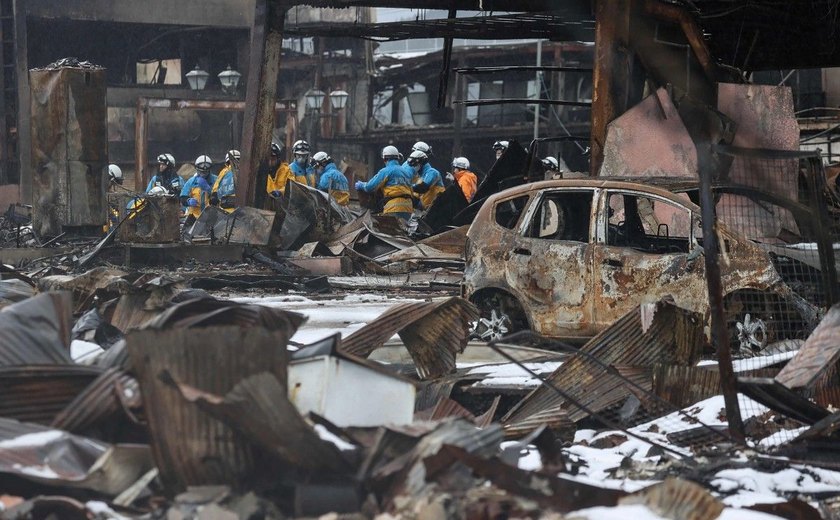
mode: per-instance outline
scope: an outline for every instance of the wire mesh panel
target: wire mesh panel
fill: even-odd
[[[826,208],[824,172],[818,154],[721,147],[717,150],[730,166],[714,187],[721,246],[721,268],[724,275],[724,307],[733,355],[735,376],[772,378],[802,345],[829,305],[836,301],[837,290],[830,222]],[[794,438],[805,425],[749,400],[740,403],[747,438],[756,441],[757,447],[769,448]],[[736,273],[726,271],[735,242],[745,242],[755,260],[750,272]],[[743,281],[747,276],[752,280],[733,291],[727,284],[727,275]]]

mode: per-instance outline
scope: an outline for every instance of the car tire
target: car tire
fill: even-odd
[[[487,342],[497,340],[509,335],[530,328],[521,307],[514,297],[501,292],[495,292],[480,298],[476,298],[474,302],[480,311],[479,319],[475,322],[470,338]]]

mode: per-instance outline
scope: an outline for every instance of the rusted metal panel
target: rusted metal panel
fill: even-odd
[[[833,305],[796,355],[779,373],[775,378],[778,382],[791,389],[810,387],[822,373],[837,363],[840,358],[840,312],[840,305]]]
[[[671,403],[677,408],[683,408],[710,397],[720,394],[720,373],[716,370],[701,367],[670,365],[660,365],[654,368],[652,384],[652,392],[656,395]]]
[[[122,223],[119,228],[118,237],[121,242],[132,243],[161,243],[176,242],[180,240],[180,221],[181,205],[177,196],[162,196],[138,198],[120,193],[108,193],[108,200],[119,209],[119,219]]]
[[[131,404],[133,408],[137,408],[141,403],[138,381],[119,369],[111,368],[103,372],[83,389],[70,395],[75,396],[52,420],[51,427],[71,432],[79,432],[115,414],[124,406]]]
[[[242,380],[225,396],[216,395],[176,381],[171,381],[183,398],[209,414],[221,422],[230,425],[250,440],[281,460],[290,467],[335,472],[348,472],[351,467],[334,444],[320,439],[317,433],[307,424],[287,397],[285,386],[272,373],[262,372]]]
[[[81,392],[103,372],[102,368],[72,365],[57,365],[41,365],[9,366],[0,367],[0,417],[10,418],[22,421],[44,424],[50,424],[57,415]]]
[[[211,206],[206,208],[190,230],[189,234],[192,239],[212,237],[216,244],[238,244],[267,245],[273,241],[277,241],[280,230],[280,224],[278,216],[275,212],[248,207],[238,207],[230,214],[219,208]]]
[[[828,411],[787,388],[774,379],[764,378],[739,377],[737,382],[739,391],[756,401],[786,416],[806,424],[813,424],[829,415]]]
[[[561,365],[547,380],[590,410],[585,411],[569,402],[545,385],[536,389],[519,403],[501,420],[504,425],[514,426],[538,414],[543,417],[566,414],[574,422],[589,416],[589,412],[599,412],[623,401],[630,393],[624,380],[601,365],[614,366],[651,367],[658,363],[692,365],[697,363],[704,342],[703,321],[699,315],[665,302],[646,305],[631,312],[593,338],[575,355]],[[596,358],[600,364],[590,358]]]
[[[31,97],[33,204],[33,224],[40,236],[56,236],[64,231],[63,227],[100,226],[105,225],[107,207],[105,196],[107,185],[108,146],[107,138],[106,81],[104,69],[64,68],[30,71]]]
[[[630,177],[659,176],[696,178],[698,169],[696,148],[673,102],[665,89],[661,88],[609,123],[607,128],[603,163],[599,176],[626,176]]]
[[[636,493],[619,499],[618,503],[622,505],[642,504],[656,514],[666,518],[678,518],[686,520],[700,520],[716,518],[724,511],[724,504],[702,486],[691,481],[673,477],[669,477],[662,482],[648,487]]]
[[[474,306],[465,300],[456,297],[434,302],[407,303],[393,307],[380,316],[373,322],[352,334],[341,343],[340,351],[365,358],[374,350],[383,346],[385,342],[397,332],[400,336],[414,361],[418,375],[423,379],[436,378],[455,370],[455,356],[465,348],[470,334],[470,323],[478,318],[478,313]]]
[[[237,431],[183,400],[177,389],[163,383],[160,378],[166,372],[170,379],[218,395],[227,395],[241,381],[249,376],[269,370],[285,386],[286,351],[284,347],[295,328],[272,332],[260,327],[216,326],[204,328],[175,328],[167,330],[146,329],[129,333],[127,337],[128,350],[139,381],[148,420],[154,458],[164,483],[169,490],[183,489],[190,485],[219,484],[239,485],[261,464],[252,447]]]
[[[421,240],[417,243],[433,247],[440,251],[464,257],[466,240],[466,236],[469,226],[465,225]]]

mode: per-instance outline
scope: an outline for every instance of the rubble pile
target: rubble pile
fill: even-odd
[[[728,432],[716,363],[707,348],[702,317],[666,301],[641,305],[578,349],[544,341],[541,348],[469,341],[477,310],[461,297],[398,302],[350,334],[333,334],[305,344],[290,341],[307,316],[254,298],[235,301],[215,297],[176,278],[99,268],[80,275],[46,276],[36,283],[21,275],[3,280],[24,289],[0,310],[0,474],[4,518],[381,518],[614,518],[833,518],[840,510],[840,472],[835,471],[838,350],[834,346],[840,307],[833,308],[805,343],[770,346],[761,355],[736,362],[748,442],[738,443]]]

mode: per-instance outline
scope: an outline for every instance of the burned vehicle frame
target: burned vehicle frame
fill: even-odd
[[[490,197],[482,207],[467,234],[467,240],[463,295],[476,304],[483,313],[474,333],[483,340],[495,339],[526,327],[543,336],[579,342],[597,334],[637,305],[671,297],[678,306],[709,316],[699,207],[691,200],[698,183],[689,179],[620,179],[590,178],[537,182],[513,188]],[[765,247],[745,237],[719,222],[725,303],[732,340],[746,356],[777,340],[805,337],[818,320],[819,310],[786,285]]]

